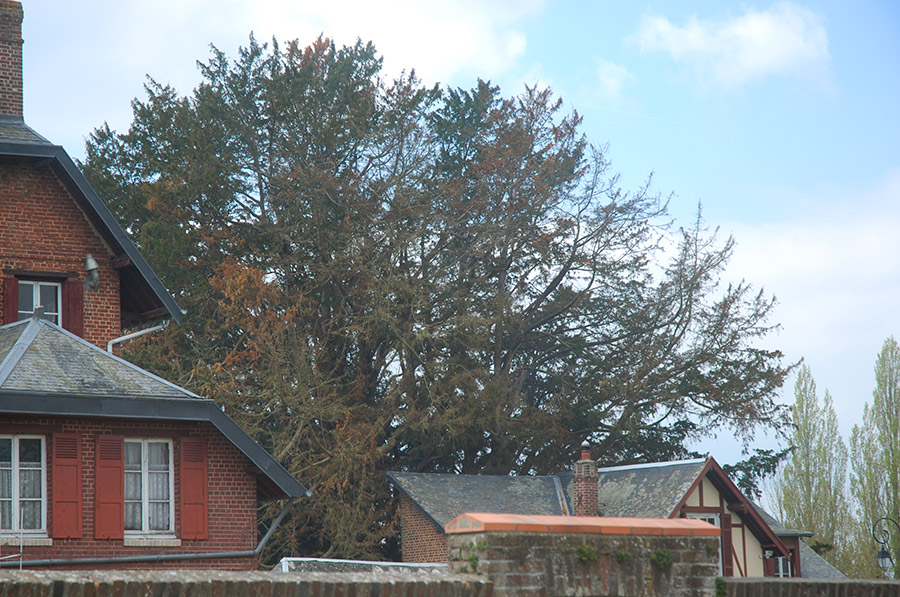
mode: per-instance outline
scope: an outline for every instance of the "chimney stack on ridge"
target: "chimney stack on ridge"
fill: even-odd
[[[23,41],[22,34],[23,8],[20,2],[12,0],[0,0],[0,117],[4,116],[23,117],[23,73],[22,50]]]
[[[590,444],[586,441],[582,442],[580,460],[574,464],[573,487],[573,515],[578,516],[599,516],[599,508],[598,467],[596,462],[590,458]]]

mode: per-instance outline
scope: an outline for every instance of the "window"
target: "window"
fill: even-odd
[[[44,439],[39,436],[0,436],[0,531],[9,531],[13,533],[46,533],[46,481],[45,466],[46,460]]]
[[[173,501],[172,492],[173,480],[172,445],[169,440],[125,440],[124,479],[124,531],[145,533],[171,533],[173,529]]]
[[[18,280],[18,320],[28,319],[32,316],[37,306],[43,306],[45,318],[61,326],[62,284],[55,282],[45,282]]]
[[[779,556],[779,557],[774,558],[774,576],[780,578],[789,578],[792,576],[791,563],[789,558]]]

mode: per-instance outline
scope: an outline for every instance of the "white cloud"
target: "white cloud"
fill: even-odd
[[[596,72],[602,96],[613,101],[619,101],[622,95],[623,90],[626,84],[634,79],[627,69],[610,61],[603,59],[598,59]]]
[[[900,311],[896,306],[900,297],[900,216],[900,170],[893,170],[867,189],[859,191],[828,188],[806,198],[809,210],[793,219],[759,226],[738,225],[722,227],[733,232],[737,243],[728,274],[737,279],[744,278],[778,297],[774,319],[784,327],[771,343],[786,353],[788,360],[806,359],[822,392],[826,387],[832,392],[843,434],[848,434],[851,426],[860,422],[863,402],[871,399],[874,359],[885,338],[891,335],[900,336]],[[791,401],[790,386],[785,386],[785,399]],[[822,205],[839,205],[826,211]]]
[[[761,11],[750,9],[741,16],[721,21],[702,20],[692,16],[680,27],[662,16],[644,16],[636,34],[628,40],[645,52],[663,52],[692,69],[704,80],[734,87],[771,76],[815,77],[825,72],[829,60],[828,37],[823,18],[807,8],[788,2],[783,2]]]

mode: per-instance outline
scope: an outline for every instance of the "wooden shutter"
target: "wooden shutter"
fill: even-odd
[[[723,567],[723,577],[730,577],[734,576],[734,567],[733,554],[734,552],[732,540],[732,516],[729,514],[722,514],[722,527],[721,531]]]
[[[208,498],[207,475],[207,446],[205,438],[183,437],[180,443],[180,482],[181,538],[186,539],[208,539]]]
[[[102,539],[119,539],[124,537],[124,437],[119,435],[99,435],[96,439],[95,516],[95,538]]]
[[[9,277],[3,279],[3,307],[2,320],[3,324],[15,322],[18,318],[18,280],[13,277]]]
[[[83,296],[83,283],[79,278],[66,280],[62,286],[62,324],[65,329],[82,338],[84,333]]]
[[[82,472],[80,435],[76,433],[57,433],[52,436],[52,486],[53,496],[51,505],[52,527],[52,538],[82,538]]]

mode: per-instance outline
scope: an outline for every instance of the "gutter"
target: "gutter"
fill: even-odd
[[[107,345],[107,352],[111,354],[113,353],[113,346],[128,340],[148,334],[165,328],[168,324],[168,320],[162,321],[162,323],[127,334],[110,340]]]
[[[55,559],[24,560],[20,561],[0,561],[0,568],[17,568],[47,566],[55,566],[126,563],[159,562],[180,561],[210,559],[222,559],[246,557],[258,557],[285,516],[293,501],[294,498],[290,498],[259,544],[254,550],[166,554],[131,556]]]

